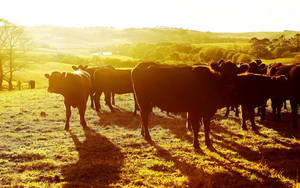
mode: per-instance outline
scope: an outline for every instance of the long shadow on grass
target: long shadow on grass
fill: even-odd
[[[254,169],[250,169],[252,168],[245,165],[245,166],[238,164],[230,158],[226,157],[227,156],[223,154],[219,152],[217,153],[224,158],[232,163],[236,163],[234,165],[234,169],[233,170],[232,165],[228,165],[228,163],[224,163],[223,161],[219,160],[214,157],[210,156],[210,160],[216,162],[218,166],[220,166],[227,170],[228,172],[231,176],[231,178],[234,178],[233,183],[234,184],[229,184],[233,180],[225,180],[226,186],[220,186],[223,187],[287,187],[287,185],[282,182],[277,178],[273,178],[266,175]],[[240,169],[243,173],[247,172],[260,178],[261,180],[262,181],[255,180],[251,181],[241,175],[240,172],[236,171],[235,169]],[[222,177],[221,175],[217,180],[217,182],[224,177]],[[244,180],[246,179],[247,181]]]
[[[228,168],[226,172],[219,172],[211,174],[205,172],[202,168],[198,168],[185,161],[180,158],[173,157],[169,152],[156,144],[152,142],[149,143],[157,149],[157,156],[167,161],[172,161],[174,164],[174,168],[180,170],[181,173],[187,177],[188,177],[189,187],[236,187],[234,186],[243,187],[260,187],[263,185],[259,182],[250,180],[238,173]],[[212,162],[214,159],[212,157]],[[220,163],[219,161],[216,162]]]
[[[299,182],[300,180],[300,145],[298,144],[285,143],[279,140],[277,142],[282,142],[281,144],[285,146],[290,147],[290,149],[278,148],[267,148],[261,147],[259,151],[255,151],[251,149],[251,147],[244,146],[235,142],[236,141],[226,139],[219,135],[227,134],[232,134],[228,132],[231,132],[223,128],[215,130],[211,133],[212,136],[215,141],[214,143],[218,145],[223,148],[237,152],[241,156],[247,160],[255,162],[264,161],[270,169],[274,168],[283,175],[295,181],[295,182]],[[238,164],[234,165],[239,168],[250,172],[263,179],[263,183],[269,185],[282,187],[284,185],[276,178],[271,178],[265,175],[261,174],[261,173],[246,166],[242,166]],[[219,151],[214,151],[219,155],[232,163],[237,163]],[[212,160],[217,162],[226,168],[222,161],[218,161],[217,159],[212,158]],[[215,133],[220,133],[218,135]]]
[[[132,112],[124,110],[125,109],[115,109],[115,111],[113,112],[103,111],[100,113],[98,113],[99,118],[99,125],[103,126],[116,125],[120,127],[122,127],[135,130],[140,128],[140,115],[134,116]],[[156,127],[154,126],[159,126],[166,129],[169,129],[177,138],[189,141],[191,144],[192,142],[192,138],[189,134],[188,136],[185,126],[185,120],[181,118],[171,117],[166,117],[160,116],[152,112],[149,116],[149,126],[150,136],[151,134],[151,128]]]
[[[298,130],[293,129],[292,124],[292,114],[289,112],[284,112],[282,113],[281,114],[281,121],[279,122],[274,121],[273,122],[272,117],[270,112],[269,115],[268,120],[263,123],[265,127],[272,129],[278,132],[281,136],[289,138],[293,137],[300,138],[300,128],[298,128]],[[300,119],[300,116],[298,116],[298,119]]]
[[[124,157],[119,148],[117,147],[105,137],[91,129],[87,127],[84,131],[86,138],[83,142],[80,142],[77,136],[71,132],[70,133],[75,145],[79,158],[78,162],[74,164],[70,164],[63,167],[61,171],[64,179],[67,183],[64,187],[100,187],[107,186],[112,183],[120,179],[120,169],[123,164]]]
[[[295,181],[296,182],[300,182],[300,147],[299,145],[295,147],[290,149],[278,148],[263,148],[259,150],[262,154],[263,158],[267,163],[270,168],[273,168],[277,170],[283,174],[281,175],[283,175]]]

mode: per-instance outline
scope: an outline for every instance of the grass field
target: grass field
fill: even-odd
[[[256,121],[260,129],[258,134],[252,132],[250,126],[248,131],[242,131],[241,126],[241,120],[233,116],[223,120],[224,109],[217,112],[211,123],[211,137],[215,151],[211,151],[205,148],[203,130],[200,131],[200,150],[195,151],[192,146],[192,135],[185,130],[185,121],[180,117],[174,116],[170,117],[156,109],[150,118],[150,133],[154,142],[146,142],[140,134],[139,119],[132,114],[133,108],[133,100],[132,95],[122,95],[116,96],[116,106],[120,109],[111,114],[107,107],[102,107],[103,111],[98,114],[89,107],[86,113],[86,118],[89,129],[83,130],[79,123],[78,111],[73,109],[69,132],[64,131],[65,110],[63,104],[63,96],[47,93],[46,89],[0,92],[0,117],[1,121],[0,138],[0,185],[10,187],[14,186],[39,187],[135,187],[300,187],[300,131],[296,132],[291,129],[291,116],[289,112],[284,111],[281,124],[272,122],[269,112],[265,122]]]

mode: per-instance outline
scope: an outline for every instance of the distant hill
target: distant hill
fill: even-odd
[[[197,44],[206,43],[224,43],[247,42],[251,37],[264,38],[274,38],[283,34],[287,37],[293,36],[295,34],[300,32],[293,31],[273,32],[260,32],[238,33],[220,33],[204,32],[174,28],[141,28],[117,29],[110,27],[98,27],[78,28],[51,26],[37,26],[35,27],[25,27],[25,30],[28,36],[32,38],[33,42],[39,47],[46,48],[51,48],[59,50],[66,49],[84,49],[99,48],[111,45],[130,43],[153,43],[164,42],[187,43]]]

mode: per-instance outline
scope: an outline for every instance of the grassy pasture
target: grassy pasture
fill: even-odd
[[[205,148],[203,130],[199,131],[201,150],[195,151],[192,146],[192,135],[185,130],[185,122],[181,117],[175,116],[170,117],[156,109],[150,118],[150,133],[154,142],[146,142],[140,134],[139,121],[138,117],[133,115],[133,100],[132,95],[116,95],[116,112],[110,113],[107,107],[102,106],[102,112],[98,114],[89,107],[86,113],[86,118],[89,129],[83,130],[79,123],[78,111],[73,109],[70,124],[70,132],[64,131],[65,110],[63,104],[63,96],[47,93],[46,89],[0,92],[0,165],[0,185],[5,186],[46,187],[134,187],[268,187],[300,187],[300,170],[300,132],[291,131],[291,114],[284,110],[281,123],[273,123],[268,110],[266,123],[257,121],[260,130],[258,135],[252,132],[250,126],[248,131],[241,131],[241,120],[231,115],[228,119],[223,119],[224,110],[219,110],[211,122],[211,138],[216,151],[211,151]]]

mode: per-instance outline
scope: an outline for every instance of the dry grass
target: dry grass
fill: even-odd
[[[102,113],[98,114],[88,107],[86,117],[89,129],[83,130],[79,123],[78,110],[73,110],[70,126],[70,132],[64,131],[64,125],[65,113],[62,96],[47,93],[45,89],[39,90],[29,90],[0,93],[0,117],[1,121],[0,138],[0,182],[1,186],[50,187],[104,187],[108,186],[117,187],[214,187],[300,187],[300,142],[299,133],[291,131],[291,117],[290,113],[284,113],[282,123],[272,123],[268,114],[266,123],[257,122],[260,129],[259,134],[241,130],[240,119],[230,116],[229,120],[221,118],[224,112],[220,111],[216,114],[211,126],[211,137],[216,151],[207,150],[204,144],[203,130],[200,134],[200,150],[195,151],[192,146],[192,135],[185,130],[184,120],[179,117],[168,117],[157,109],[150,119],[152,143],[145,141],[140,134],[139,121],[137,117],[132,115],[133,107],[132,95],[116,96],[116,103],[119,108],[115,113],[108,112],[108,108],[104,107]]]

